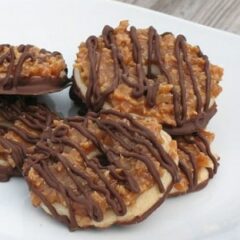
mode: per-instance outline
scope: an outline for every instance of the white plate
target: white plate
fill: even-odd
[[[1,2],[1,12],[0,17],[1,27],[0,31],[1,35],[0,42],[13,44],[30,43],[50,49],[62,52],[69,66],[71,74],[71,69],[79,43],[91,34],[99,34],[105,24],[116,26],[120,19],[129,19],[131,24],[141,27],[153,25],[161,32],[170,31],[174,33],[183,33],[191,43],[200,45],[203,51],[209,55],[211,61],[225,67],[224,81],[222,83],[224,90],[218,100],[219,111],[208,127],[216,133],[215,148],[217,152],[221,157],[221,164],[217,176],[210,182],[209,186],[200,192],[173,199],[168,200],[146,220],[140,224],[127,227],[115,227],[105,230],[82,230],[70,233],[67,228],[48,217],[39,209],[32,208],[28,195],[27,185],[20,179],[13,179],[8,183],[0,183],[0,240],[45,240],[104,239],[128,239],[185,239],[240,239],[240,193],[239,180],[240,162],[239,158],[240,154],[240,122],[240,81],[239,77],[240,65],[240,37],[236,35],[202,26],[163,14],[111,1],[95,0],[82,1],[78,0],[40,0],[36,1],[28,0],[10,0]],[[47,97],[48,100],[54,100],[57,110],[68,114],[74,113],[66,89],[64,92]]]

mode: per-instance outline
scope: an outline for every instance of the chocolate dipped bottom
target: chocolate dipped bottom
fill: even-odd
[[[44,49],[40,49],[34,46],[30,45],[25,45],[13,46],[6,44],[2,44],[0,47],[0,95],[39,95],[59,91],[68,86],[70,82],[67,76],[67,68],[64,60],[62,56],[59,52],[50,52]]]
[[[9,105],[7,109],[12,111],[8,112],[0,110],[0,116],[5,117],[5,122],[0,122],[0,181],[4,182],[9,180],[13,176],[22,176],[22,168],[26,155],[30,153],[33,149],[36,143],[41,139],[41,135],[43,131],[46,127],[50,126],[52,122],[57,116],[53,113],[45,106],[40,104],[34,105],[25,105],[22,99],[14,103],[11,104],[8,102]]]
[[[177,196],[185,193],[192,192],[200,190],[207,185],[208,181],[213,178],[217,171],[219,164],[219,157],[212,153],[210,145],[214,138],[214,134],[205,130],[200,130],[199,132],[189,135],[180,136],[172,138],[177,141],[178,150],[177,150],[179,158],[179,173],[180,179],[178,183],[174,184],[169,196]]]
[[[173,135],[181,135],[190,134],[204,128],[216,112],[216,108],[215,99],[221,91],[219,83],[223,74],[223,69],[210,63],[207,56],[203,54],[198,46],[192,46],[187,43],[186,38],[182,35],[175,36],[171,33],[167,33],[159,34],[155,28],[151,27],[147,29],[138,29],[131,27],[128,31],[128,21],[122,21],[119,26],[115,29],[109,26],[105,26],[100,37],[90,36],[85,43],[81,43],[74,68],[74,82],[70,91],[70,96],[76,103],[85,104],[89,110],[97,112],[103,109],[112,108],[121,112],[126,112],[146,116],[156,117],[167,132]]]
[[[24,175],[29,185],[33,205],[42,208],[53,217],[67,225],[72,229],[91,227],[104,228],[114,224],[126,224],[139,222],[145,218],[163,202],[174,184],[178,181],[177,168],[178,160],[176,144],[167,133],[163,131],[161,125],[154,118],[134,116],[112,110],[106,110],[98,114],[90,113],[85,117],[75,117],[59,121],[54,121],[54,127],[47,129],[44,133],[41,141],[37,143],[33,154],[29,154],[24,166]]]

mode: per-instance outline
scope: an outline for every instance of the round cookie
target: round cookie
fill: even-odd
[[[74,82],[70,91],[70,95],[73,100],[78,103],[84,103],[88,109],[97,112],[102,108],[106,109],[111,108],[120,111],[146,116],[156,117],[170,135],[180,135],[189,134],[205,127],[210,119],[216,112],[216,108],[215,99],[221,91],[219,83],[223,74],[223,69],[210,63],[207,56],[203,54],[198,46],[192,46],[186,42],[186,38],[182,35],[175,36],[169,33],[158,34],[155,28],[139,29],[132,27],[128,30],[128,21],[122,21],[119,26],[115,29],[109,26],[105,26],[100,37],[90,36],[85,43],[81,43],[74,68]]]
[[[201,189],[206,186],[209,180],[216,174],[219,163],[218,164],[219,157],[215,156],[211,151],[210,145],[214,138],[214,134],[205,130],[200,130],[199,132],[189,135],[174,137],[173,139],[177,141],[178,149],[179,163],[180,181],[174,185],[170,193],[170,196],[175,196],[190,192],[196,191]]]
[[[11,117],[11,120],[15,119],[14,123],[9,124],[9,121],[7,127],[6,123],[0,125],[0,129],[2,129],[0,139],[0,181],[4,182],[9,180],[13,176],[22,176],[22,166],[25,159],[27,153],[31,152],[35,144],[40,140],[43,130],[52,123],[53,119],[57,116],[49,111],[47,107],[40,104],[34,105],[25,106],[22,108],[16,104],[12,107],[10,103],[10,109],[14,109],[15,113],[13,112],[8,115],[3,115],[6,116]],[[20,114],[17,117],[15,114],[16,113]]]
[[[67,68],[64,60],[62,56],[59,52],[50,52],[44,49],[40,49],[34,46],[30,45],[25,45],[13,46],[6,44],[2,44],[0,47],[0,95],[39,95],[52,92],[58,91],[62,89],[68,85],[69,81],[67,77]]]
[[[143,220],[162,203],[174,184],[177,180],[177,166],[178,160],[176,144],[167,133],[162,130],[161,126],[155,118],[141,117],[109,110],[105,110],[98,115],[90,112],[86,117],[75,117],[62,121],[54,121],[54,128],[48,128],[43,135],[42,141],[37,144],[34,153],[29,155],[24,165],[24,175],[28,183],[31,194],[31,199],[34,206],[43,208],[48,214],[66,224],[72,229],[91,227],[102,228],[108,227],[114,224],[125,224],[136,223]]]

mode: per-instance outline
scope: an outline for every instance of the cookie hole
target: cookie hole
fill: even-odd
[[[88,110],[88,109],[85,103],[81,102],[79,105],[79,108],[78,115],[83,116],[85,116],[87,114]]]
[[[110,165],[111,164],[108,159],[106,155],[104,154],[100,154],[102,155],[98,155],[97,158],[99,162],[101,165],[101,166],[105,167]]]
[[[144,90],[143,94],[146,98],[147,94],[147,90]]]

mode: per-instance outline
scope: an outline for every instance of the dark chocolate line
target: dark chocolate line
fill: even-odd
[[[15,163],[17,169],[20,170],[21,170],[21,165],[22,167],[23,162],[26,152],[25,148],[18,143],[14,141],[7,139],[3,138],[5,137],[0,137],[0,142],[1,146],[5,148],[6,150],[10,150],[11,151],[11,155]],[[8,171],[7,168],[6,170]]]
[[[198,139],[200,139],[204,145],[206,150],[207,155],[211,158],[212,161],[214,166],[213,170],[214,174],[217,172],[218,165],[219,165],[216,158],[215,157],[211,151],[208,141],[204,135],[201,133],[199,132],[195,135],[197,135]]]
[[[131,27],[130,30],[130,37],[132,41],[132,43],[133,59],[136,64],[137,83],[135,88],[134,88],[132,92],[132,96],[135,98],[138,98],[144,95],[144,92],[146,87],[146,83],[144,71],[142,61],[141,47],[139,41],[138,42],[137,32],[135,27]],[[147,102],[148,106],[150,103],[151,102]]]
[[[179,164],[179,168],[183,174],[187,177],[188,181],[188,185],[189,183],[188,187],[189,191],[191,189],[193,189],[193,176],[190,170],[189,171],[189,167],[180,159]]]
[[[190,184],[189,187],[189,189],[190,191],[194,189],[197,184],[198,178],[198,174],[197,169],[196,160],[192,153],[186,149],[183,145],[179,144],[178,145],[178,149],[180,149],[188,158],[191,164],[192,168],[192,169],[187,168],[189,172],[189,174],[187,174],[188,179]],[[180,161],[181,163],[181,158]],[[191,176],[190,178],[188,177]]]
[[[181,35],[179,36],[182,36],[181,41],[181,48],[183,56],[183,59],[185,62],[189,72],[189,75],[191,79],[194,93],[196,97],[196,110],[199,114],[202,110],[203,105],[202,103],[202,99],[199,88],[198,89],[198,84],[195,76],[193,70],[191,63],[189,59],[187,50],[186,41],[185,37]]]
[[[152,76],[153,75],[151,71],[151,64],[154,63],[154,59],[152,56],[154,53],[156,57],[156,62],[158,66],[161,73],[165,76],[168,83],[169,84],[173,85],[172,91],[173,97],[174,116],[175,116],[176,123],[178,126],[181,125],[179,98],[180,98],[175,86],[174,86],[172,77],[168,70],[166,68],[163,61],[160,46],[160,38],[156,30],[156,29],[151,26],[149,29],[148,54],[148,76]]]
[[[208,110],[210,106],[211,94],[212,82],[210,70],[210,64],[207,56],[203,54],[201,50],[200,49],[199,47],[199,56],[203,58],[205,62],[204,67],[204,69],[206,77],[206,87],[205,92],[206,90],[205,95],[206,95],[205,99],[204,110],[206,111]]]
[[[185,41],[185,37],[182,35],[178,35],[175,41],[175,54],[177,61],[178,64],[177,64],[179,79],[178,78],[180,89],[181,95],[180,93],[181,99],[181,111],[182,111],[181,115],[180,126],[186,121],[187,117],[187,102],[186,97],[187,99],[186,93],[186,89],[184,75],[183,62],[182,58],[181,53],[183,46],[183,41]]]

